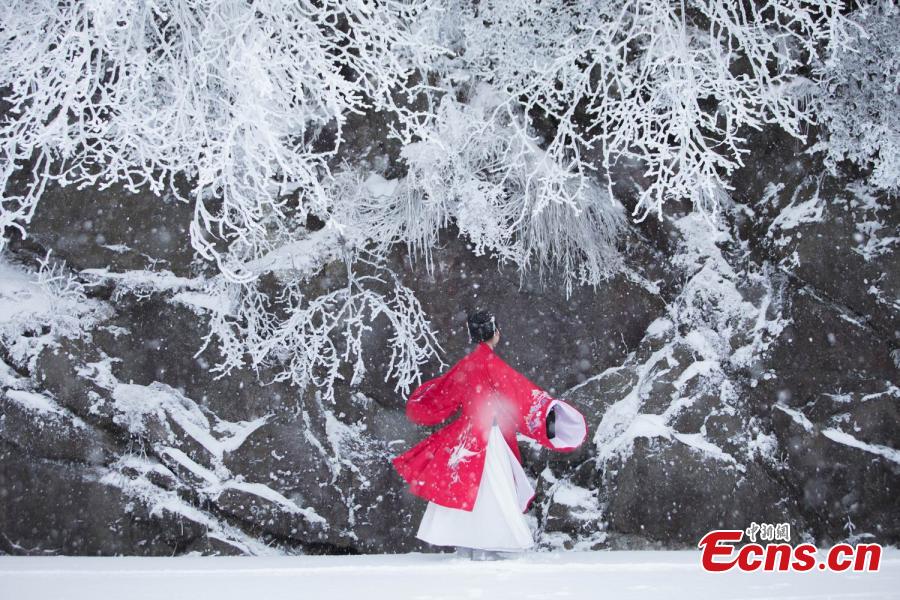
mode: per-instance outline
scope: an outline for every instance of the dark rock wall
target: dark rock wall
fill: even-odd
[[[445,231],[430,274],[398,248],[390,261],[425,306],[450,365],[470,349],[463,324],[466,311],[485,305],[497,313],[502,336],[499,354],[549,392],[577,404],[587,416],[591,438],[574,454],[554,454],[521,437],[523,461],[539,492],[529,516],[544,548],[691,547],[712,528],[745,528],[752,522],[791,523],[793,538],[825,544],[844,539],[900,542],[900,440],[898,436],[898,317],[897,205],[849,177],[835,179],[790,142],[769,130],[756,143],[755,161],[737,175],[734,200],[715,227],[684,210],[672,210],[664,222],[632,225],[623,242],[626,270],[595,289],[579,288],[568,299],[554,280],[521,282],[517,271],[471,252],[453,229]],[[369,341],[369,375],[358,387],[339,386],[334,405],[284,383],[269,383],[272,373],[235,372],[221,379],[208,371],[218,358],[212,346],[195,358],[207,329],[204,312],[174,300],[178,285],[134,291],[109,283],[91,287],[88,296],[110,308],[84,335],[56,338],[28,363],[5,337],[0,410],[0,550],[7,553],[134,554],[313,552],[345,553],[432,550],[413,537],[426,502],[409,494],[388,461],[438,428],[416,427],[404,418],[404,397],[378,375],[389,356],[382,333]],[[113,188],[106,190],[49,190],[25,240],[13,240],[5,261],[30,268],[50,249],[72,269],[149,270],[187,279],[209,275],[208,267],[195,261],[185,234],[191,207]],[[423,370],[425,379],[441,371],[434,363]]]

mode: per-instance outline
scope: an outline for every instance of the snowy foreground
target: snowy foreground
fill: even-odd
[[[368,600],[498,598],[528,599],[577,598],[626,600],[636,598],[713,598],[758,599],[838,598],[871,599],[900,598],[900,550],[885,549],[880,570],[872,573],[705,573],[699,565],[698,551],[641,551],[540,553],[496,562],[475,562],[449,554],[362,555],[358,556],[117,558],[74,557],[0,557],[0,596],[3,600],[54,599],[175,599],[256,600],[295,599],[299,600],[361,598]]]

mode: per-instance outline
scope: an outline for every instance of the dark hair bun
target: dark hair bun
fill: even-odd
[[[496,329],[496,321],[494,315],[487,311],[478,311],[469,315],[467,321],[470,339],[472,342],[479,343],[489,340],[494,336]]]

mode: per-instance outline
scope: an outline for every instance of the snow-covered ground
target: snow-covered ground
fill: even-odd
[[[859,573],[810,572],[804,573],[746,573],[734,571],[712,574],[701,570],[698,551],[641,551],[537,553],[499,561],[475,562],[450,554],[266,557],[177,557],[173,558],[101,557],[0,557],[0,598],[6,600],[157,599],[274,600],[285,598],[301,600],[363,598],[367,600],[500,598],[549,600],[555,598],[624,600],[642,598],[676,599],[680,598],[775,599],[826,598],[881,599],[900,598],[900,549],[885,549],[879,571]]]

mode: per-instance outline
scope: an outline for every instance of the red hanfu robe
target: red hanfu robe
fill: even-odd
[[[412,393],[406,405],[406,414],[411,421],[426,426],[439,424],[461,409],[459,417],[404,453],[392,459],[394,466],[409,485],[410,492],[441,506],[471,511],[475,503],[484,467],[488,437],[495,422],[520,465],[521,458],[516,437],[517,431],[535,440],[543,446],[562,452],[569,452],[578,448],[586,437],[587,429],[583,415],[567,403],[553,398],[503,361],[488,344],[482,342],[445,374],[425,382]],[[547,437],[546,416],[554,406],[564,410],[559,413],[565,422],[559,425],[575,435]],[[523,511],[527,510],[534,496],[533,492]]]

